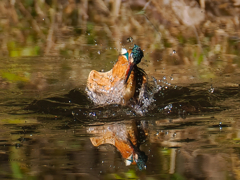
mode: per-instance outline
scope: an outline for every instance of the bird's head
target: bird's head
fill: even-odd
[[[124,54],[128,61],[129,62],[127,72],[126,71],[125,83],[127,83],[127,82],[132,70],[133,70],[134,66],[140,63],[143,56],[144,56],[143,52],[140,47],[135,44],[133,48],[130,52],[127,52]]]

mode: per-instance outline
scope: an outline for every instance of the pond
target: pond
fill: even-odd
[[[103,107],[94,105],[87,96],[85,90],[88,73],[93,69],[101,71],[108,71],[116,61],[117,54],[104,56],[95,49],[92,56],[66,58],[62,57],[6,58],[2,60],[0,68],[1,77],[0,82],[0,130],[0,175],[1,179],[139,179],[238,179],[239,175],[240,140],[239,123],[240,114],[239,77],[240,69],[232,64],[226,69],[218,68],[219,63],[226,63],[220,61],[212,66],[167,65],[164,61],[151,59],[147,52],[140,65],[148,75],[149,81],[158,88],[152,95],[153,103],[140,114],[129,106],[111,105]],[[108,54],[112,49],[106,49],[104,53]]]

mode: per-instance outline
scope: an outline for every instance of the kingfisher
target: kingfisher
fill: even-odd
[[[129,50],[123,49],[121,54],[120,54],[116,63],[110,71],[106,72],[98,72],[94,70],[91,71],[88,77],[86,91],[91,100],[97,105],[117,104],[126,105],[132,98],[137,104],[144,96],[144,91],[146,90],[147,78],[145,71],[137,66],[141,61],[144,55],[140,47],[135,44],[133,48]]]
[[[140,150],[140,142],[147,137],[148,133],[146,128],[145,130],[140,124],[139,121],[132,120],[130,121],[124,121],[120,122],[108,123],[99,126],[98,123],[95,127],[93,123],[88,129],[87,127],[87,133],[91,134],[94,136],[90,138],[91,143],[96,147],[103,145],[110,144],[117,148],[125,162],[126,167],[127,166],[132,165],[137,165],[140,171],[146,169],[146,163],[148,159],[148,157],[145,153],[145,152]],[[140,134],[141,131],[141,136]]]

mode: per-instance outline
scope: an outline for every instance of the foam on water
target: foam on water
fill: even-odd
[[[158,80],[153,77],[151,81],[148,81],[147,86],[145,86],[140,89],[138,102],[130,100],[127,104],[128,107],[131,107],[132,111],[138,115],[145,115],[147,112],[155,107],[154,104],[155,101],[154,96],[157,93],[162,90],[162,85],[166,90],[170,84],[170,83],[167,82],[166,77],[162,77],[164,78],[162,80]],[[86,90],[88,96],[93,103],[98,105],[100,106],[104,105],[117,104],[125,103],[123,101],[123,91],[124,81],[122,80],[113,87],[108,90],[107,91],[107,97],[106,94],[106,90],[103,88],[99,90],[105,92],[105,93],[102,94],[90,91],[87,87]],[[126,115],[129,114],[129,111],[125,111]],[[115,95],[118,94],[117,96]]]
[[[124,80],[117,82],[115,86],[110,88],[109,90],[105,90],[105,88],[104,87],[97,90],[105,93],[101,93],[90,91],[87,87],[86,90],[87,94],[89,97],[94,103],[95,104],[101,105],[112,104],[119,104],[124,103],[123,100],[123,90],[125,89],[121,88],[124,86]],[[120,95],[116,96],[117,94],[121,94]],[[106,94],[107,92],[107,96]]]

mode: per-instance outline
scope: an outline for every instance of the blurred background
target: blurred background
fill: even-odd
[[[63,69],[64,72],[71,69],[75,85],[78,85],[79,77],[86,79],[89,71],[82,68],[87,66],[91,69],[104,70],[110,70],[122,47],[128,48],[133,46],[133,44],[138,44],[145,52],[145,64],[149,65],[146,71],[153,72],[155,68],[156,64],[173,65],[180,65],[213,68],[200,77],[212,78],[223,73],[234,72],[239,65],[240,42],[239,35],[239,28],[240,0],[234,0],[229,1],[223,0],[181,0],[177,1],[169,0],[49,0],[2,0],[0,3],[0,51],[1,61],[0,78],[1,86],[5,87],[10,82],[21,82],[21,87],[28,82],[27,87],[35,87],[40,90],[45,87],[44,81],[49,80],[47,84],[54,82],[53,77],[45,72],[33,70],[37,67],[41,66],[45,69]],[[69,58],[65,61],[62,58],[56,62],[61,61],[60,66],[54,64],[52,67],[48,57],[61,57]],[[16,61],[16,57],[29,60],[27,63],[28,68],[17,68],[23,64],[24,60]],[[11,67],[7,66],[9,61],[3,58],[14,57],[11,61]],[[75,65],[74,58],[78,58]],[[32,57],[31,61],[27,57]],[[47,62],[40,65],[41,62]],[[60,74],[64,74],[61,70]],[[39,83],[38,88],[36,84]]]
[[[63,55],[77,56],[88,53],[86,50],[89,46],[98,46],[99,50],[111,47],[119,49],[127,43],[127,38],[132,37],[135,43],[138,44],[155,58],[166,60],[164,57],[169,54],[169,50],[175,49],[180,57],[175,64],[202,64],[200,63],[210,64],[220,58],[230,62],[237,61],[239,53],[239,22],[240,0],[180,0],[178,1],[168,0],[69,0],[2,0],[0,3],[1,16],[0,17],[0,42],[1,40],[0,52],[1,56],[18,57],[24,56]]]
[[[240,0],[0,0],[0,172],[0,179],[127,179],[192,179],[239,179],[240,153],[240,115],[239,111],[240,105],[239,87],[240,73]],[[122,47],[131,48],[136,43],[145,53],[139,66],[145,70],[150,80],[159,89],[151,95],[155,102],[146,111],[146,116],[139,116],[129,107],[95,107],[86,96],[84,90],[89,72],[93,69],[104,72],[111,69],[116,61]],[[126,166],[122,157],[118,150],[112,146],[104,146],[94,147],[89,138],[104,136],[103,129],[118,129],[118,127],[125,128],[123,132],[136,134],[136,127],[145,134],[141,141],[141,149],[148,156],[147,169],[141,172],[134,166]]]

